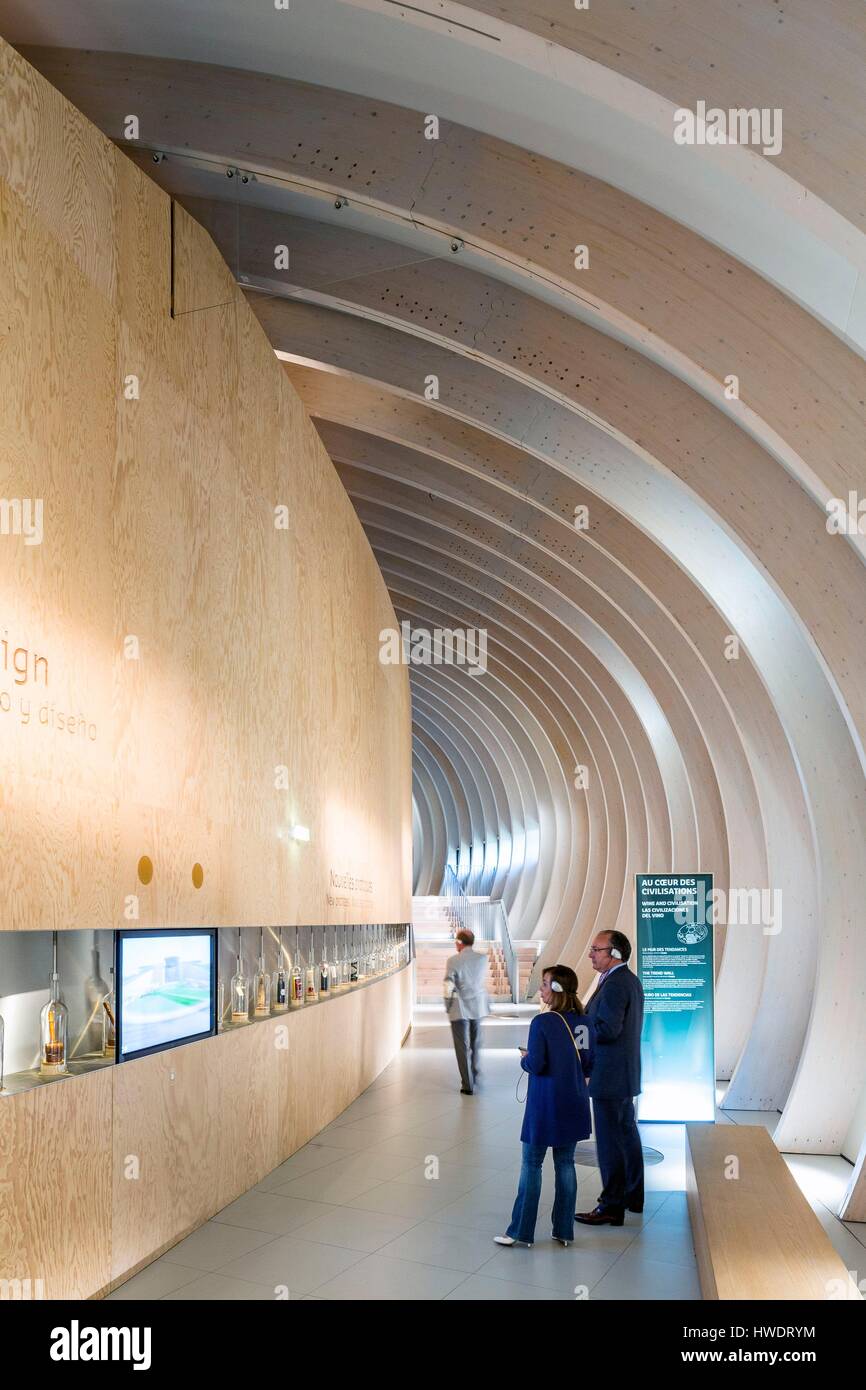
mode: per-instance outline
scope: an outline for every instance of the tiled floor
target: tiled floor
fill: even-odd
[[[518,1022],[512,1009],[484,1025],[484,1076],[474,1097],[461,1096],[448,1027],[437,1009],[420,1013],[406,1047],[374,1084],[330,1126],[252,1189],[114,1293],[112,1299],[214,1300],[296,1298],[347,1300],[699,1299],[699,1288],[684,1193],[683,1126],[642,1125],[644,1144],[663,1153],[662,1161],[647,1165],[647,1201],[644,1216],[627,1215],[624,1228],[576,1228],[575,1246],[565,1250],[548,1235],[553,1172],[546,1170],[534,1248],[497,1248],[491,1237],[506,1230],[516,1189],[522,1109],[514,1094],[520,1074],[515,1047],[525,1039],[529,1013]],[[829,1211],[844,1160],[791,1160],[793,1171],[847,1260],[865,1248]],[[599,1190],[599,1174],[583,1157],[578,1166],[578,1210],[593,1207]],[[725,1116],[729,1122],[762,1122],[761,1116]]]

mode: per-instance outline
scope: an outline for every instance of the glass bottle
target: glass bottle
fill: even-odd
[[[102,1001],[102,1055],[106,1058],[114,1058],[116,1054],[116,998],[115,993],[114,970],[113,965],[110,969],[111,982],[108,991]]]
[[[285,1012],[289,1006],[289,991],[290,987],[289,974],[285,964],[281,925],[279,929],[278,962],[273,978],[272,999],[274,1012]]]
[[[241,929],[238,927],[237,960],[236,971],[231,980],[231,1010],[230,1017],[233,1024],[245,1023],[249,1021],[249,999],[250,989],[249,980],[244,973],[242,959]]]
[[[349,981],[350,985],[356,984],[359,979],[359,963],[355,946],[355,928],[353,924],[351,931],[351,939],[349,959]]]
[[[91,972],[84,984],[84,991],[88,1015],[88,1022],[82,1034],[75,1044],[75,1054],[85,1053],[102,1054],[104,1045],[104,1017],[103,1002],[113,986],[101,976],[99,937],[94,929],[91,950]]]
[[[332,970],[332,990],[339,991],[342,987],[342,981],[337,926],[333,926],[333,947]]]
[[[296,947],[295,958],[290,973],[290,1007],[295,1008],[302,1007],[304,1003],[304,975],[301,965],[300,943],[299,930],[296,928]]]
[[[335,925],[332,929],[333,933],[333,951],[331,961],[331,987],[332,993],[338,993],[341,988],[341,976],[337,929]]]
[[[310,931],[310,948],[305,975],[305,1002],[318,1002],[317,969],[314,960],[314,943],[313,930],[311,926]]]
[[[52,971],[50,979],[50,1000],[43,1006],[40,1017],[41,1047],[40,1072],[46,1076],[56,1076],[67,1074],[67,1043],[68,1011],[60,996],[60,977],[58,969],[58,938],[55,930],[52,945]]]
[[[331,991],[331,969],[327,959],[326,929],[323,928],[322,935],[322,957],[319,969],[319,993],[320,997],[329,998]]]
[[[254,1017],[259,1018],[271,1017],[271,977],[265,966],[263,927],[260,927],[260,949],[258,961],[258,968],[254,977],[253,992],[253,999]]]

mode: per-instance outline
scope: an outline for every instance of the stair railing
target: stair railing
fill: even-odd
[[[502,952],[513,1003],[520,1001],[519,963],[510,933],[506,908],[503,900],[480,900],[468,897],[451,865],[446,865],[442,894],[448,901],[448,910],[455,930],[470,929],[477,940],[498,944]]]

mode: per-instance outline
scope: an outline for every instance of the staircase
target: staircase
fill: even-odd
[[[455,899],[446,897],[414,897],[412,915],[416,952],[416,998],[419,1003],[441,1001],[444,993],[443,983],[447,958],[455,952],[454,936],[460,925]],[[512,992],[503,948],[498,941],[476,937],[475,949],[486,952],[488,958],[487,989],[492,1002],[512,1002]],[[520,983],[520,998],[523,998],[537,953],[537,942],[514,942],[514,948],[518,963],[518,976]],[[470,902],[490,901],[474,899]]]
[[[456,949],[452,940],[444,943],[421,939],[416,936],[416,998],[419,1003],[427,1003],[442,1000],[444,995],[444,981],[446,962]],[[502,952],[496,943],[478,942],[476,948],[488,954],[487,989],[492,1002],[511,1002],[511,989]]]

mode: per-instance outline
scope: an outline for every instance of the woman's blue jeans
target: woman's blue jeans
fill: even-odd
[[[506,1234],[516,1241],[533,1244],[542,1180],[542,1170],[547,1146],[522,1143],[523,1156],[517,1197],[514,1204],[511,1221]],[[556,1239],[572,1241],[574,1237],[574,1219],[577,1191],[577,1183],[574,1165],[575,1143],[552,1148],[555,1173],[555,1195],[552,1216],[552,1234]]]

